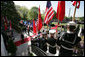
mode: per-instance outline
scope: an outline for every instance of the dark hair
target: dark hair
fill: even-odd
[[[46,23],[44,23],[44,26],[46,26]]]
[[[77,27],[73,26],[69,26],[70,31],[75,31],[73,30]]]

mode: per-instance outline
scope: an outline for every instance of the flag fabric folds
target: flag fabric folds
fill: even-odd
[[[7,19],[7,17],[5,17],[5,23],[8,24]]]
[[[71,1],[73,6],[75,6],[76,4],[76,2],[77,2],[77,6],[78,10],[80,6],[80,1],[76,1]]]
[[[51,19],[52,19],[54,15],[54,11],[50,1],[47,1],[46,9],[45,12],[45,16],[44,23],[48,24]]]
[[[5,22],[4,28],[5,26],[5,32],[7,29],[7,24]]]
[[[5,32],[7,29],[7,18],[5,16],[4,21]]]
[[[37,28],[38,24],[38,19],[37,19],[35,24]]]
[[[57,29],[58,25],[54,25],[56,26],[51,28],[52,29],[56,29],[56,33],[57,31]]]
[[[40,31],[42,27],[42,22],[40,10],[40,6],[39,7],[38,19],[38,31]]]
[[[58,5],[57,9],[56,18],[60,20],[62,23],[63,18],[64,20],[65,12],[65,1],[58,1]]]
[[[35,20],[33,18],[33,33],[36,33],[36,29]]]

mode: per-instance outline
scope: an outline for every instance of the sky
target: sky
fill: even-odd
[[[35,6],[38,7],[39,7],[40,4],[40,9],[42,14],[45,10],[46,8],[47,1],[13,1],[15,4],[16,5],[24,6],[29,9],[30,9]],[[70,16],[73,16],[74,10],[75,7],[73,6],[71,1],[65,1],[65,16],[69,17],[69,8],[70,10]],[[75,17],[84,17],[84,1],[80,1],[80,8],[78,9],[76,9],[76,13]],[[51,1],[51,4],[54,10],[57,12],[57,7],[58,1]]]

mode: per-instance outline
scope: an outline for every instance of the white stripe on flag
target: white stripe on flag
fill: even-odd
[[[53,12],[52,14],[48,19],[49,21],[50,19],[54,14]]]
[[[47,10],[45,16],[46,16],[48,11],[50,10],[52,6],[48,9]]]
[[[47,18],[48,20],[49,21],[48,17],[51,13],[53,10],[54,9],[52,9],[47,16],[45,23],[47,22]],[[53,11],[53,13],[54,13],[54,12]]]

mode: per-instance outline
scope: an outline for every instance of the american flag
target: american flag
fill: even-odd
[[[44,23],[48,24],[51,19],[52,19],[54,15],[54,11],[50,1],[47,1],[46,9],[45,14],[45,18]]]

